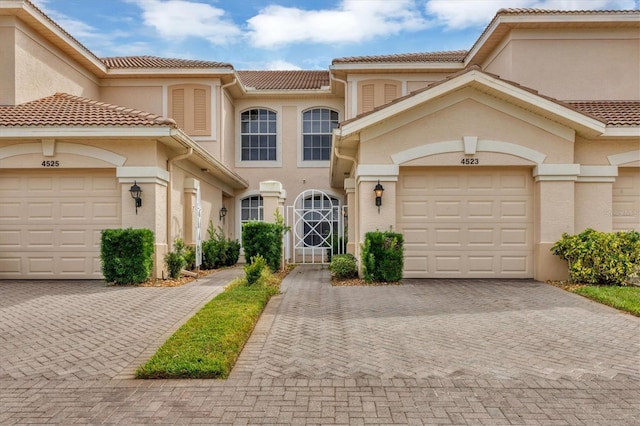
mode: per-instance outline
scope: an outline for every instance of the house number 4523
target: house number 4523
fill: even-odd
[[[479,159],[477,158],[463,158],[462,160],[461,158],[460,164],[465,165],[479,165]]]
[[[58,167],[60,166],[60,162],[57,160],[44,160],[46,161],[42,161],[41,166],[44,167]]]

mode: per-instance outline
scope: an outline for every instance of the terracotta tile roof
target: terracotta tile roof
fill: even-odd
[[[101,61],[110,69],[122,69],[145,68],[160,68],[164,69],[171,68],[219,68],[234,69],[231,64],[219,62],[198,60],[193,60],[170,58],[164,58],[153,56],[124,56],[122,57],[111,57],[101,58]]]
[[[496,16],[501,15],[547,15],[551,14],[556,15],[563,15],[606,14],[626,14],[630,12],[639,12],[636,10],[560,10],[546,9],[524,8],[501,8],[496,14]]]
[[[640,101],[569,101],[568,104],[578,110],[603,119],[611,126],[640,126]]]
[[[238,76],[245,87],[249,87],[259,90],[317,90],[330,85],[330,76],[328,71],[237,71]]]
[[[157,115],[115,105],[100,102],[63,93],[57,93],[51,96],[14,106],[0,106],[0,127],[41,126],[167,126],[176,127],[175,121]]]
[[[360,63],[404,63],[435,62],[462,62],[469,51],[463,50],[457,50],[455,51],[425,52],[419,53],[412,53],[372,56],[362,56],[338,58],[333,60],[331,64]]]

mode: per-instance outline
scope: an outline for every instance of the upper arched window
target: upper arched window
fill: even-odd
[[[277,128],[276,113],[266,109],[252,109],[241,113],[241,161],[277,161]]]
[[[315,108],[303,112],[303,153],[302,157],[303,161],[326,161],[330,160],[331,150],[332,130],[338,126],[338,112],[327,108]]]

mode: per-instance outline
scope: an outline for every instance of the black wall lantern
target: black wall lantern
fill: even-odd
[[[139,186],[138,186],[136,181],[134,181],[134,184],[130,187],[129,191],[132,197],[135,201],[136,211],[136,216],[138,211],[138,207],[141,207],[142,203],[141,197],[140,197],[142,190]]]
[[[375,203],[378,208],[378,212],[380,212],[380,207],[382,203],[382,196],[384,191],[384,187],[381,185],[379,179],[378,182],[374,188],[375,196],[376,196]]]
[[[224,222],[224,218],[226,217],[227,213],[227,208],[224,206],[222,206],[219,211],[219,219]]]

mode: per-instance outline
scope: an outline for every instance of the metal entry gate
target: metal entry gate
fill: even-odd
[[[344,237],[344,229],[342,209],[338,199],[318,190],[306,190],[297,197],[293,205],[287,207],[287,224],[290,228],[289,237],[287,241],[287,257],[293,263],[328,263],[333,254],[344,253],[346,245]]]

